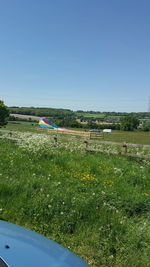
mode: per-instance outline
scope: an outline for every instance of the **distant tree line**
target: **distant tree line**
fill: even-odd
[[[80,110],[76,111],[73,111],[69,109],[44,108],[32,107],[9,107],[9,112],[14,114],[18,114],[35,116],[51,118],[53,121],[61,127],[81,128],[84,129],[101,129],[110,128],[116,130],[120,130],[130,131],[137,130],[150,131],[150,113],[146,112],[131,113],[121,112],[106,112],[88,111],[84,111]],[[10,117],[10,120],[17,120],[15,121],[26,120],[14,117]],[[100,124],[100,122],[104,122]]]
[[[135,112],[130,113],[124,112],[106,112],[88,111],[84,111],[80,110],[76,111],[73,111],[69,109],[64,109],[48,108],[28,107],[18,107],[12,106],[14,107],[9,107],[9,109],[10,113],[28,115],[30,115],[44,117],[42,116],[49,117],[57,117],[61,119],[63,118],[63,116],[73,117],[85,119],[102,120],[111,119],[114,117],[124,117],[129,115],[129,114],[139,119],[150,119],[150,113],[148,112],[141,112],[133,113]],[[101,117],[96,117],[99,116]]]

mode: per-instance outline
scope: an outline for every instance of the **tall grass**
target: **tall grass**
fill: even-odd
[[[21,146],[19,146],[8,141],[0,141],[0,218],[7,221],[21,225],[36,231],[56,241],[75,252],[83,258],[92,266],[149,266],[150,244],[150,174],[150,162],[143,160],[133,160],[117,156],[112,156],[97,154],[86,155],[81,149],[75,150],[69,145],[57,147],[51,145],[45,144],[46,149],[33,149],[39,145],[35,143],[28,149],[27,143]]]

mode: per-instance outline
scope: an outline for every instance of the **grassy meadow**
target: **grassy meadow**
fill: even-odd
[[[119,131],[113,130],[111,134],[107,134],[107,132],[104,137],[104,140],[118,142],[124,142],[136,144],[150,145],[150,132],[134,131],[136,132],[124,131]]]
[[[103,154],[86,154],[83,149],[82,144],[78,141],[60,141],[56,144],[43,134],[26,133],[25,128],[20,134],[20,140],[17,144],[5,139],[0,141],[0,219],[12,222],[38,232],[61,244],[83,258],[91,267],[108,266],[118,267],[127,266],[149,266],[150,242],[150,161],[144,160],[131,159],[121,156],[110,156]],[[30,128],[35,127],[30,125]]]

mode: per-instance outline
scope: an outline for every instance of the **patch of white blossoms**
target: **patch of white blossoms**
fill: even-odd
[[[79,140],[80,141],[70,140],[65,140],[58,138],[58,140],[55,139],[51,136],[44,134],[39,134],[27,132],[12,132],[11,134],[11,138],[14,138],[18,140],[17,143],[19,146],[21,148],[27,151],[34,152],[32,153],[43,152],[49,152],[62,151],[67,150],[71,152],[76,151],[83,151],[84,143]],[[3,135],[4,138],[8,138],[10,137],[10,133],[8,132]]]
[[[8,131],[3,134],[4,139],[5,138],[10,138],[18,140],[18,145],[23,149],[36,153],[40,151],[41,152],[49,152],[49,151],[53,152],[57,151],[58,153],[62,151],[66,150],[71,152],[80,151],[84,152],[84,149],[85,145],[83,141],[84,140],[76,139],[69,139],[58,137],[58,138],[57,142],[52,136],[44,134],[39,134],[28,132],[10,132]],[[120,154],[121,150],[119,149],[121,149],[119,145],[114,145],[95,143],[89,143],[88,148],[101,150],[102,151],[107,153]],[[150,156],[150,149],[148,148],[136,147],[128,147],[128,153],[140,155],[145,155]]]

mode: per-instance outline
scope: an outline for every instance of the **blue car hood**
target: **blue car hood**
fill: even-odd
[[[6,266],[15,267],[86,267],[88,266],[84,261],[74,254],[60,245],[55,242],[48,239],[41,235],[34,232],[13,224],[2,221],[0,221],[0,261],[0,266],[5,266],[2,262],[6,263]]]

